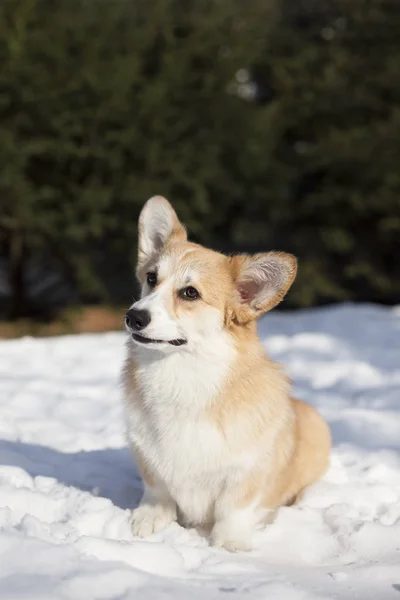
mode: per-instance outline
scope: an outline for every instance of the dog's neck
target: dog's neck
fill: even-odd
[[[198,345],[192,349],[187,349],[163,355],[157,351],[151,351],[133,348],[131,352],[131,359],[135,366],[135,378],[137,385],[137,391],[143,403],[148,406],[155,406],[175,404],[193,410],[197,407],[203,407],[209,403],[218,395],[227,379],[233,375],[235,362],[238,355],[234,340],[229,334],[224,332],[213,339]]]

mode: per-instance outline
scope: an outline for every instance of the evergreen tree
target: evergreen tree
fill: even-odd
[[[251,175],[258,198],[248,207],[247,219],[241,230],[249,229],[252,223],[269,223],[270,240],[279,247],[282,243],[300,257],[300,268],[295,293],[290,295],[293,303],[307,306],[318,301],[359,299],[389,302],[398,300],[400,291],[396,257],[400,249],[400,136],[400,70],[400,13],[397,0],[334,0],[325,3],[309,0],[294,3],[282,0],[280,21],[268,37],[263,57],[255,66],[255,78],[268,82],[273,98],[261,110],[259,131],[263,131],[264,141],[259,137],[253,164],[258,161],[258,173]],[[258,224],[259,238],[265,238],[265,230]],[[268,158],[260,160],[263,146]]]
[[[301,259],[298,281],[290,299],[296,306],[343,299],[366,299],[386,302],[399,301],[396,258],[400,249],[399,103],[400,89],[400,16],[396,0],[272,0],[263,3],[258,0],[151,0],[3,0],[0,6],[0,249],[5,259],[10,293],[9,312],[15,317],[35,311],[32,295],[33,283],[42,290],[39,308],[48,307],[51,285],[60,291],[66,282],[80,300],[104,299],[109,275],[123,281],[123,258],[135,256],[136,220],[144,200],[158,192],[170,198],[197,240],[225,250],[277,248],[294,252]]]
[[[0,46],[2,58],[0,77],[0,200],[1,204],[0,237],[10,273],[11,313],[16,316],[32,311],[27,286],[29,264],[50,256],[54,268],[62,271],[84,298],[100,297],[103,288],[95,268],[96,256],[104,260],[113,251],[133,254],[138,211],[146,198],[155,193],[163,193],[177,200],[178,208],[193,230],[200,235],[200,219],[206,217],[209,231],[225,218],[225,192],[238,193],[237,189],[230,189],[231,166],[225,158],[240,151],[246,132],[246,111],[237,97],[226,92],[237,68],[254,59],[264,27],[262,18],[266,11],[254,1],[244,4],[237,0],[225,4],[211,0],[183,3],[177,0],[118,2],[105,0],[101,3],[82,0],[6,0],[0,7]],[[220,193],[220,204],[212,206],[211,191]]]

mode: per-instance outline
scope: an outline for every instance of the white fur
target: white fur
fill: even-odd
[[[162,530],[172,522],[177,519],[177,508],[175,503],[170,496],[166,492],[162,492],[161,487],[158,491],[158,494],[154,493],[152,489],[145,485],[144,493],[139,506],[133,512],[132,531],[135,536],[141,537],[145,537]]]
[[[146,462],[160,474],[171,492],[182,497],[182,505],[189,506],[199,487],[209,487],[203,479],[212,479],[215,468],[215,455],[223,450],[223,441],[219,432],[212,424],[201,420],[200,413],[218,392],[234,359],[235,351],[222,333],[219,339],[210,340],[209,347],[199,348],[194,352],[184,350],[168,355],[162,355],[148,351],[138,352],[132,349],[139,364],[135,374],[141,388],[145,390],[145,407],[128,397],[128,431],[130,442],[146,456]],[[208,500],[200,501],[201,492],[199,496],[194,502],[194,512],[203,514],[187,515],[189,520],[200,521],[207,507],[197,505],[207,504]],[[220,454],[220,463],[224,460]]]
[[[255,503],[246,509],[233,511],[229,504],[229,495],[224,495],[222,490],[235,487],[254,459],[251,453],[232,454],[229,450],[235,439],[235,431],[230,432],[230,437],[228,441],[215,426],[201,417],[202,410],[223,385],[236,354],[227,336],[223,332],[195,352],[182,351],[168,356],[149,352],[134,355],[140,363],[135,375],[141,388],[145,390],[145,407],[128,396],[127,403],[128,437],[133,449],[141,453],[152,473],[157,473],[162,480],[151,489],[146,491],[141,505],[133,512],[133,531],[135,535],[146,537],[177,518],[172,506],[177,506],[185,524],[192,525],[202,525],[216,521],[212,535],[215,544],[233,550],[249,548],[251,543],[251,533],[262,516]]]
[[[217,503],[215,513],[215,524],[213,528],[211,537],[213,545],[224,548],[232,552],[250,550],[252,546],[251,534],[256,530],[263,518],[265,511],[260,510],[259,505],[260,498],[243,508],[237,509],[231,503],[223,494]]]

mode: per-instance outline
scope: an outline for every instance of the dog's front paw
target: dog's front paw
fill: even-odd
[[[166,507],[162,505],[153,505],[145,504],[135,509],[132,514],[132,532],[134,536],[144,538],[161,531],[167,527],[172,521],[176,520],[176,511],[171,507]]]
[[[211,542],[213,546],[223,548],[230,552],[250,551],[252,548],[251,540],[250,536],[245,534],[242,532],[236,532],[232,529],[228,530],[223,523],[217,523],[214,527],[211,534]]]
[[[218,539],[214,541],[213,546],[223,548],[229,552],[246,552],[251,550],[252,548],[250,541],[246,539],[242,539],[238,538],[234,539]]]

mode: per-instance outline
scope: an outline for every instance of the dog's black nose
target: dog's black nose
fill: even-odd
[[[125,319],[127,326],[137,331],[144,329],[150,322],[151,320],[150,312],[146,310],[140,310],[132,308],[126,313]]]

